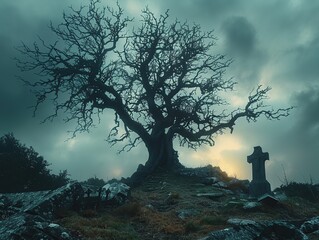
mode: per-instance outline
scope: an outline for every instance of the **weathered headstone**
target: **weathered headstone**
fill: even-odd
[[[265,194],[271,194],[271,192],[270,183],[266,180],[265,167],[265,161],[270,159],[269,158],[269,154],[267,152],[263,153],[261,148],[260,146],[256,146],[252,155],[248,156],[247,159],[248,163],[252,163],[252,180],[249,186],[249,192],[251,196],[255,197],[259,197]]]

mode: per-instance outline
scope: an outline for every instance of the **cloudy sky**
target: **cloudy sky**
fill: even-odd
[[[271,157],[266,163],[267,178],[274,188],[284,182],[284,174],[289,181],[319,182],[319,27],[319,1],[285,0],[254,1],[246,0],[160,0],[119,0],[127,15],[135,18],[134,24],[138,24],[140,12],[146,6],[159,15],[169,8],[171,17],[200,24],[204,30],[213,30],[218,39],[215,53],[223,53],[235,60],[226,75],[233,77],[238,83],[236,91],[230,94],[229,100],[234,107],[245,103],[246,97],[253,88],[260,84],[272,86],[268,103],[276,107],[296,106],[291,115],[280,121],[267,121],[263,119],[255,123],[248,123],[242,120],[237,123],[233,134],[227,133],[217,137],[215,147],[202,147],[195,152],[184,148],[178,148],[181,162],[187,166],[203,166],[209,163],[220,167],[231,175],[240,178],[251,179],[251,167],[245,158],[252,153],[254,146],[260,145]],[[31,110],[26,108],[34,103],[34,98],[15,76],[21,74],[15,66],[14,58],[18,54],[14,48],[23,42],[32,43],[38,35],[47,38],[53,37],[47,27],[50,21],[57,24],[61,21],[62,12],[69,6],[77,7],[81,3],[86,4],[86,0],[0,0],[0,136],[12,131],[23,144],[31,146],[51,163],[50,167],[55,173],[66,168],[74,179],[82,180],[95,176],[106,179],[131,175],[136,169],[138,164],[147,161],[147,154],[143,145],[129,152],[118,155],[119,146],[110,147],[105,140],[112,125],[113,114],[107,111],[100,124],[89,133],[82,134],[66,142],[70,135],[68,131],[75,129],[73,123],[65,124],[62,117],[44,124],[40,124],[41,119],[46,116],[50,105],[38,112],[37,116],[33,119]],[[103,4],[113,5],[114,1],[102,0]],[[32,78],[32,74],[26,74],[25,78]]]

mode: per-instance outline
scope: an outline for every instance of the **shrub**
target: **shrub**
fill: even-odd
[[[199,224],[196,223],[192,221],[188,222],[185,224],[185,233],[187,233],[196,232],[200,230],[200,228]]]
[[[300,197],[308,200],[313,202],[315,201],[319,201],[319,194],[318,185],[315,185],[307,183],[300,183],[292,182],[286,185],[283,185],[276,189],[275,191],[279,191],[277,190],[284,192],[287,196],[292,197]]]
[[[90,218],[97,217],[98,215],[96,211],[91,209],[85,209],[87,210],[83,210],[81,213],[81,217],[82,216],[86,218]]]
[[[85,181],[81,182],[84,184],[90,185],[98,187],[102,187],[107,183],[102,179],[100,179],[95,176],[91,178],[90,178]]]
[[[171,192],[171,194],[170,192],[168,196],[165,200],[165,203],[169,205],[172,205],[177,204],[179,197],[180,199],[180,194],[176,192]]]
[[[0,192],[4,193],[9,192],[18,192],[31,191],[50,190],[55,189],[64,185],[69,181],[68,174],[66,170],[57,175],[51,174],[49,168],[48,170],[49,163],[31,147],[27,147],[19,142],[12,134],[7,134],[0,138]]]
[[[233,191],[238,191],[248,194],[249,192],[249,181],[247,180],[240,180],[234,179],[230,181],[227,186],[229,187],[227,188]]]

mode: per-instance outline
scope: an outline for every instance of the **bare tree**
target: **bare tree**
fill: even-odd
[[[33,47],[23,46],[19,49],[28,59],[19,61],[20,68],[25,71],[36,71],[43,78],[32,82],[27,82],[35,92],[37,99],[35,110],[47,99],[55,104],[55,112],[46,119],[55,118],[61,110],[69,113],[67,121],[77,120],[75,132],[88,130],[96,119],[94,115],[99,115],[106,109],[112,109],[115,114],[115,124],[109,135],[109,140],[112,144],[128,139],[129,143],[124,147],[130,149],[142,141],[150,154],[145,166],[140,165],[137,172],[132,176],[133,182],[161,167],[171,169],[182,167],[173,146],[173,140],[177,138],[182,146],[186,145],[193,148],[206,144],[213,145],[216,134],[221,134],[228,128],[232,133],[236,120],[243,117],[250,121],[255,121],[262,115],[269,119],[277,119],[289,115],[290,108],[274,109],[264,104],[263,100],[267,98],[269,87],[263,88],[259,86],[251,93],[245,106],[228,112],[224,109],[228,103],[219,93],[233,90],[235,83],[232,79],[225,79],[224,74],[231,62],[222,55],[212,53],[215,42],[213,32],[203,32],[199,25],[190,25],[177,20],[171,21],[167,12],[157,17],[148,9],[142,11],[142,24],[130,33],[123,33],[131,19],[123,18],[123,10],[118,5],[116,10],[99,6],[99,0],[91,0],[89,5],[63,15],[63,23],[56,27],[51,24],[51,29],[60,40],[51,45],[40,39],[40,44],[34,43]],[[120,135],[120,128],[124,129],[124,134]]]

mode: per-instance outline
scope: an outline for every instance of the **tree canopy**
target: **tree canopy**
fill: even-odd
[[[55,189],[66,184],[68,181],[68,175],[66,170],[57,175],[51,174],[49,168],[48,170],[49,163],[32,148],[21,144],[12,134],[3,135],[0,139],[0,193],[32,191],[47,190]]]
[[[181,166],[173,148],[173,140],[178,138],[180,145],[195,148],[203,144],[213,145],[215,136],[228,129],[232,132],[236,121],[240,118],[245,118],[249,121],[256,121],[261,115],[269,119],[278,119],[289,115],[290,108],[274,109],[263,103],[271,87],[256,86],[255,91],[248,96],[247,103],[240,108],[227,111],[228,103],[221,93],[233,91],[236,82],[232,79],[225,79],[225,72],[232,61],[221,54],[214,53],[216,39],[212,32],[204,32],[199,25],[170,19],[168,11],[158,17],[147,8],[142,11],[140,25],[132,29],[128,26],[133,20],[124,16],[124,11],[119,5],[114,9],[102,5],[99,0],[91,0],[89,5],[63,15],[63,22],[59,25],[50,27],[57,37],[57,42],[49,43],[41,39],[32,46],[23,45],[20,50],[27,59],[17,61],[23,71],[34,71],[41,76],[41,80],[25,81],[34,90],[37,100],[35,111],[44,101],[52,101],[55,106],[55,112],[47,118],[52,119],[63,111],[68,113],[67,121],[77,120],[76,132],[89,130],[104,110],[111,109],[115,113],[114,127],[109,134],[109,140],[112,144],[129,139],[128,150],[143,141],[149,153],[149,158],[145,166],[138,169],[143,172],[150,172],[159,166],[176,168]]]

